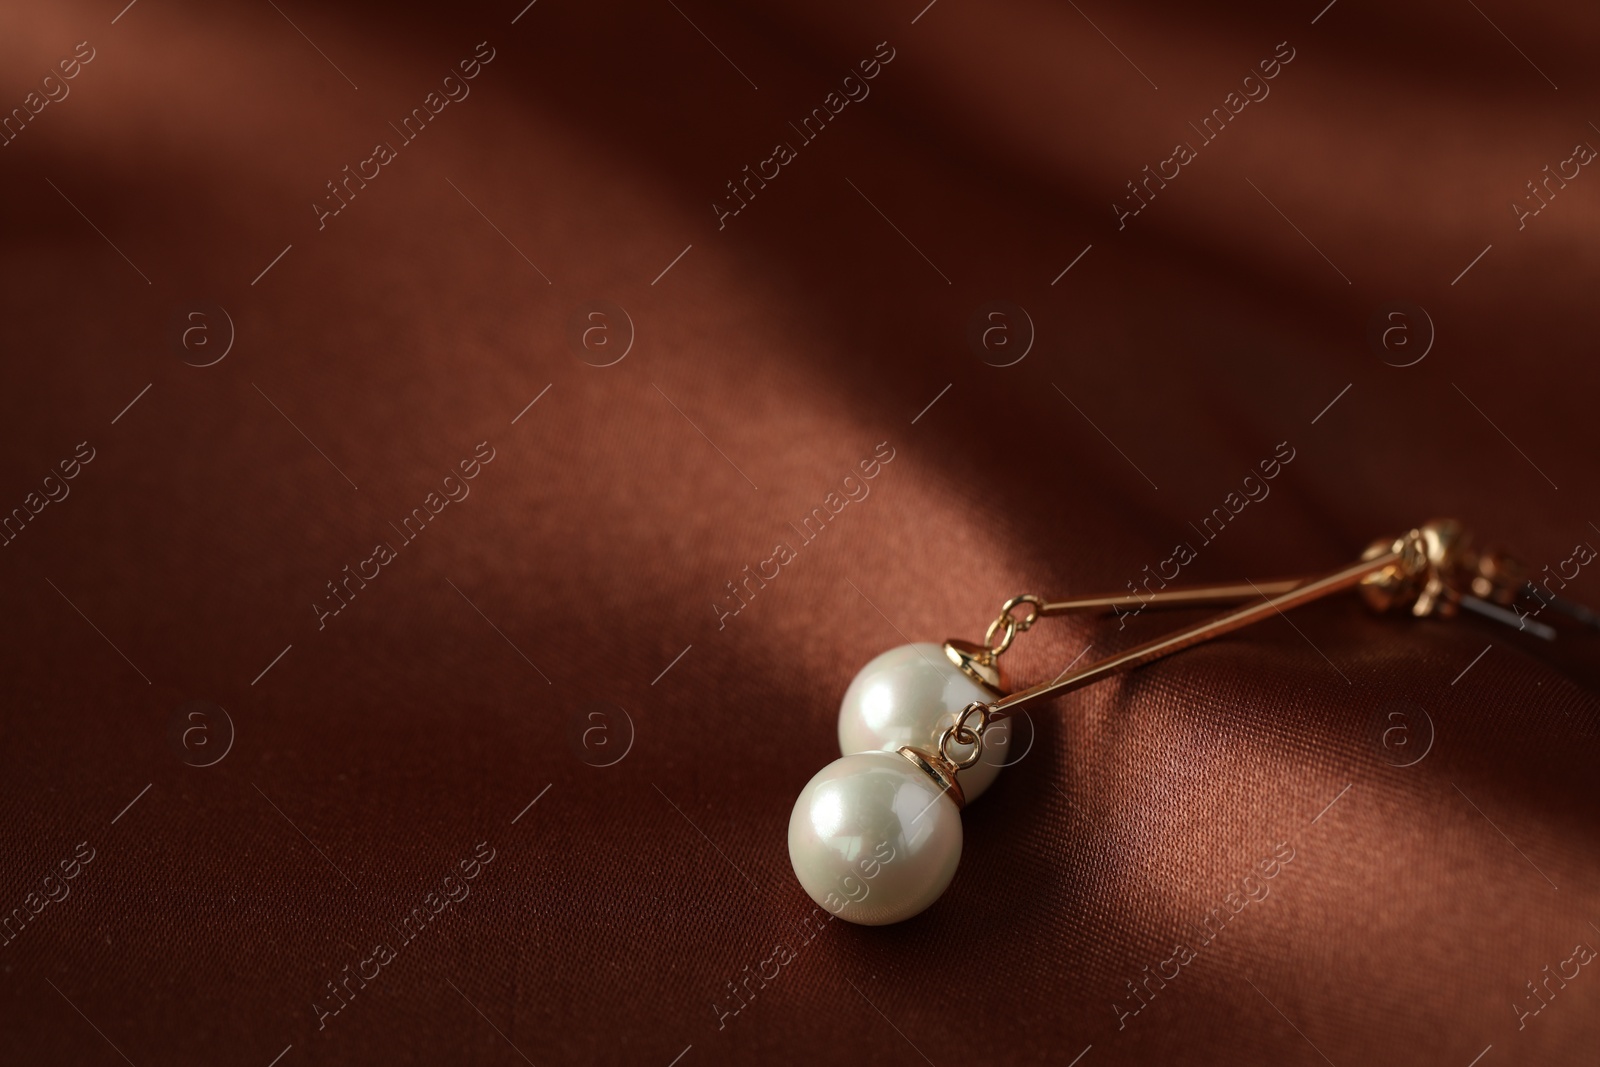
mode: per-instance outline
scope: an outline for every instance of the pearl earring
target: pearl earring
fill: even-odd
[[[1599,629],[1600,618],[1528,580],[1529,570],[1506,553],[1475,551],[1458,523],[1445,518],[1370,545],[1357,563],[1321,577],[1161,590],[1051,602],[1030,594],[1008,599],[980,645],[958,640],[901,646],[875,658],[853,679],[842,701],[838,731],[842,756],[813,777],[797,799],[788,827],[789,856],[800,884],[817,903],[848,922],[885,925],[916,916],[938,899],[954,876],[963,847],[961,809],[988,788],[1006,761],[1010,731],[999,728],[1015,712],[1325,596],[1354,588],[1374,610],[1408,609],[1414,616],[1452,617],[1464,608],[1549,639],[1555,630],[1531,618],[1548,605]],[[1125,614],[1147,608],[1237,604],[1249,603],[1027,689],[1006,694],[997,661],[1017,636],[1043,617],[1089,612]],[[1516,603],[1519,594],[1539,605],[1526,612]]]

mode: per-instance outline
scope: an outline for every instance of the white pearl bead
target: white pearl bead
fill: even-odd
[[[962,824],[956,803],[930,776],[899,754],[872,752],[845,756],[822,769],[803,789],[790,818],[788,839],[791,861],[799,882],[813,900],[842,919],[864,925],[882,925],[901,921],[922,912],[940,896],[955,873],[962,849]]]
[[[844,755],[872,751],[895,752],[904,745],[937,754],[939,737],[971,702],[991,702],[995,697],[951,662],[940,644],[918,643],[895,648],[876,657],[854,677],[841,703],[838,731],[841,751]],[[959,772],[958,780],[967,803],[984,793],[1006,761],[1011,731],[1009,722],[1002,720],[985,733],[983,752],[978,763]],[[955,762],[967,757],[972,748],[952,742],[948,753]]]

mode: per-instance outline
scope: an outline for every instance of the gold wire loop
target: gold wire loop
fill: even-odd
[[[1041,597],[1031,594],[1023,594],[1008,599],[1003,605],[1000,613],[985,632],[984,643],[991,657],[998,656],[1010,647],[1017,633],[1027,631],[1040,616],[1044,602]],[[1015,608],[1025,604],[1031,608],[1025,615],[1019,617],[1013,613]],[[998,644],[994,643],[996,632],[1001,634]]]
[[[1029,605],[1033,609],[1027,614],[1018,620],[1018,631],[1027,631],[1040,615],[1040,609],[1044,602],[1042,598],[1033,594],[1024,594],[1013,597],[1006,601],[1001,610],[1002,614],[1010,615],[1016,607],[1025,604]]]
[[[1008,613],[997,617],[985,631],[984,643],[991,658],[998,656],[1010,647],[1018,630],[1018,620]],[[1004,630],[998,643],[993,642],[996,632]]]
[[[940,737],[939,750],[942,758],[959,770],[964,770],[976,765],[981,755],[981,744],[975,745],[972,751],[966,758],[957,760],[950,756],[947,750],[956,727],[951,727],[946,729]]]
[[[965,708],[955,723],[945,729],[940,736],[938,746],[938,755],[959,770],[969,769],[981,759],[983,734],[993,720],[990,705],[974,701]],[[972,751],[963,759],[957,760],[948,750],[952,743],[972,747]],[[967,721],[975,715],[979,718],[975,726],[969,726]]]

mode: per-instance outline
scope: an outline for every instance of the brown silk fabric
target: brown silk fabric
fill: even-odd
[[[784,837],[794,796],[836,753],[837,701],[866,660],[904,641],[978,636],[1007,595],[1107,592],[1179,568],[1178,582],[1275,578],[1342,567],[1372,539],[1448,514],[1597,603],[1594,433],[1595,77],[1592,5],[1168,5],[676,3],[353,6],[111,2],[13,5],[0,16],[4,367],[5,713],[0,725],[0,1062],[178,1064],[992,1063],[1589,1064],[1600,1032],[1596,641],[1568,628],[1554,645],[1487,621],[1375,617],[1350,595],[1305,608],[1035,710],[1033,745],[965,815],[965,855],[950,891],[922,917],[888,929],[824,922],[792,877]],[[1011,680],[1027,685],[1204,616],[1150,610],[1130,620],[1042,621],[1006,655]]]

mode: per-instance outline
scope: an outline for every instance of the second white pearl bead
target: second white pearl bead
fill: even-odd
[[[942,644],[916,643],[887,651],[870,661],[851,682],[841,704],[838,731],[842,755],[876,751],[896,752],[901,746],[911,746],[932,754],[937,753],[940,734],[955,722],[964,708],[972,702],[991,702],[995,697],[948,658]],[[960,772],[957,780],[969,804],[987,789],[1006,762],[1010,735],[1009,723],[1002,722],[986,732],[980,762]],[[972,747],[951,743],[948,752],[953,760],[965,759]]]

